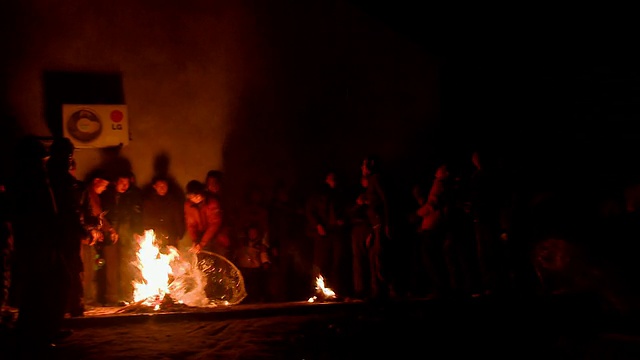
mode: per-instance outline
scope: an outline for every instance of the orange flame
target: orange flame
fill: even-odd
[[[335,293],[331,288],[325,287],[324,277],[320,274],[316,279],[316,286],[315,288],[318,293],[321,294],[323,299],[332,299],[336,297]],[[318,299],[317,295],[308,299],[308,302],[314,302]]]
[[[143,280],[142,282],[134,282],[134,302],[141,302],[145,305],[149,306],[153,306],[156,311],[160,308],[160,304],[166,295],[170,293],[169,289],[170,279],[172,272],[171,262],[179,258],[179,254],[176,248],[168,246],[169,254],[162,254],[157,246],[154,230],[145,230],[144,235],[137,238],[138,243],[140,247],[137,253],[137,260],[136,265],[140,269]]]

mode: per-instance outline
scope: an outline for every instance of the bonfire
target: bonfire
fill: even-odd
[[[168,254],[161,253],[156,240],[155,235],[153,230],[147,230],[143,236],[138,238],[139,249],[137,253],[137,266],[141,273],[142,281],[138,282],[134,281],[134,302],[155,308],[153,310],[158,310],[162,302],[171,299],[169,295],[170,293],[169,286],[173,271],[171,264],[180,258],[179,254],[176,248],[171,246],[167,247]]]
[[[146,230],[143,236],[135,236],[139,247],[133,264],[139,271],[139,278],[133,282],[133,302],[117,312],[140,312],[164,310],[183,311],[192,307],[214,307],[220,304],[231,305],[241,302],[246,295],[243,278],[237,268],[226,259],[216,254],[208,254],[207,266],[199,264],[195,255],[190,253],[183,257],[174,246],[167,246],[161,249],[157,241],[153,230]],[[221,293],[225,294],[225,298],[215,299],[210,299],[204,291],[206,283],[213,280],[220,285]],[[214,280],[212,273],[218,275]]]

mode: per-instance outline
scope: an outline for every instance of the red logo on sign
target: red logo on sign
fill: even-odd
[[[122,121],[124,117],[124,114],[119,110],[113,110],[110,115],[111,120],[114,122],[118,123]]]

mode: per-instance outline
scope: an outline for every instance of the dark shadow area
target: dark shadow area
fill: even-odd
[[[17,139],[21,138],[21,129],[19,128],[17,118],[9,114],[7,109],[0,110],[0,122],[2,125],[2,131],[0,131],[0,172],[3,178],[10,176],[13,168],[13,151],[17,144]]]
[[[390,2],[370,2],[359,0],[347,0],[350,4],[387,26],[402,37],[411,41],[438,59],[442,125],[438,132],[441,138],[449,138],[455,148],[469,143],[492,145],[518,162],[518,166],[545,172],[581,173],[593,178],[608,161],[630,160],[637,156],[637,150],[620,145],[638,142],[639,134],[634,125],[639,114],[640,72],[637,67],[638,55],[630,45],[636,32],[634,23],[616,10],[615,21],[609,21],[610,9],[606,6],[584,10],[590,17],[566,17],[560,13],[529,9],[521,14],[514,12],[509,15],[484,7],[461,9],[451,5],[414,3],[405,0]]]
[[[295,149],[292,144],[296,136],[292,121],[283,118],[275,119],[269,118],[269,112],[273,111],[257,91],[242,96],[243,100],[231,120],[233,127],[227,135],[223,148],[223,168],[225,180],[224,191],[232,206],[242,203],[244,194],[251,183],[256,183],[263,188],[270,188],[277,178],[284,178],[291,182],[297,182],[298,176],[308,170],[307,166],[298,167],[292,161]]]
[[[122,82],[122,73],[73,72],[53,71],[44,71],[43,78],[45,116],[48,126],[53,136],[63,136],[62,104],[124,104],[124,94]]]
[[[183,202],[185,198],[185,191],[170,172],[170,166],[171,160],[169,154],[165,152],[161,152],[156,155],[153,162],[153,167],[152,180],[157,177],[162,177],[166,179],[169,187],[168,194],[180,202]],[[144,196],[151,194],[154,190],[151,181],[141,187]]]
[[[17,140],[25,134],[20,127],[19,120],[14,107],[10,102],[12,93],[16,91],[11,88],[11,79],[13,75],[12,70],[14,65],[18,60],[10,56],[5,56],[0,57],[0,124],[2,128],[0,131],[0,169],[1,177],[8,176],[9,169],[11,166],[12,157],[11,153],[17,144]],[[17,51],[24,45],[20,37],[15,36],[15,29],[19,27],[21,20],[19,17],[10,15],[14,11],[20,8],[21,4],[15,3],[5,4],[0,16],[0,36],[3,46],[3,53],[16,55]]]
[[[114,181],[120,175],[130,172],[134,174],[132,165],[130,160],[120,154],[120,147],[100,148],[101,162],[95,166],[93,170],[89,172],[89,174],[99,172],[106,176],[108,181]]]

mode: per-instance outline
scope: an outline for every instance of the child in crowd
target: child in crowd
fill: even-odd
[[[265,236],[261,234],[260,227],[256,225],[249,225],[246,230],[245,237],[238,248],[236,255],[236,263],[244,278],[247,294],[244,303],[255,303],[267,301],[268,290],[267,285],[268,270],[270,266],[269,249]]]

